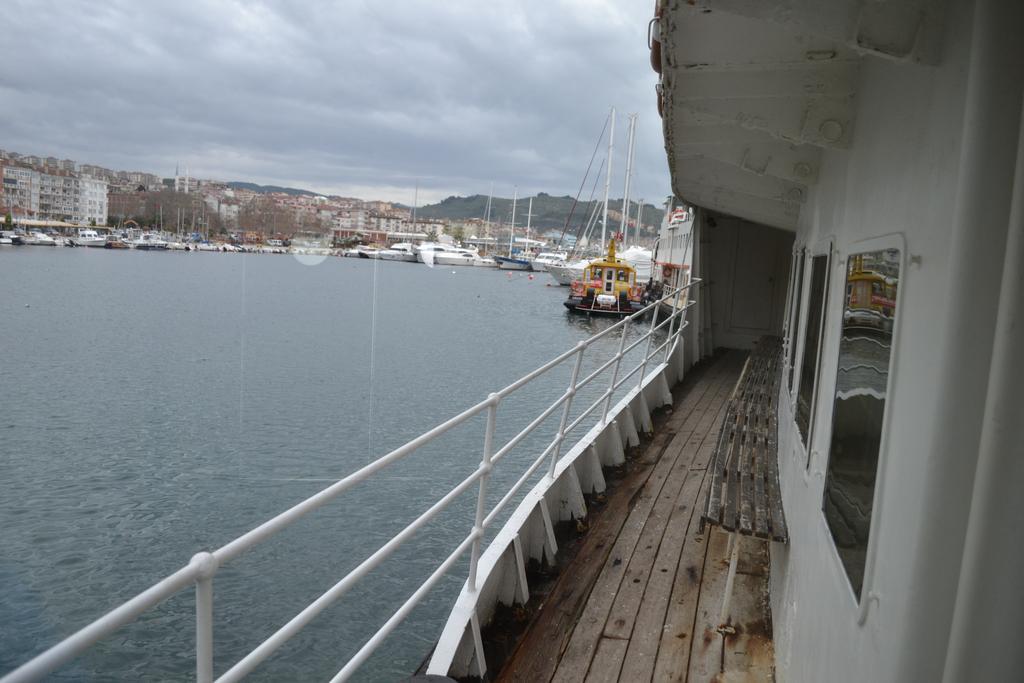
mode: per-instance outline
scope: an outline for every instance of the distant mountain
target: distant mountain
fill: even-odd
[[[487,197],[483,195],[473,195],[468,197],[451,196],[436,204],[426,205],[417,209],[417,216],[427,218],[443,218],[457,220],[484,218],[486,209]],[[531,228],[539,231],[562,230],[573,204],[572,196],[553,196],[540,192],[533,199]],[[645,202],[641,220],[645,228],[642,232],[649,234],[656,233],[662,220],[663,210]],[[492,201],[491,218],[492,223],[507,223],[511,217],[512,199],[495,197]],[[573,235],[600,202],[581,202],[575,207],[567,232]],[[621,219],[622,200],[609,200],[609,229],[618,230]],[[525,228],[530,197],[519,197],[516,207],[516,227]],[[631,200],[631,217],[635,219],[636,204]]]
[[[271,185],[260,185],[250,182],[232,181],[227,183],[228,186],[235,189],[243,189],[259,193],[283,193],[291,195],[300,195],[315,196],[319,193],[317,193],[303,189],[277,186]]]

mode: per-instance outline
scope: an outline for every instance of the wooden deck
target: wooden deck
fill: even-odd
[[[701,505],[711,478],[708,469],[728,399],[741,372],[746,353],[729,351],[695,369],[674,392],[674,410],[652,439],[630,463],[631,473],[608,497],[607,505],[593,518],[574,558],[566,565],[517,646],[496,678],[502,681],[767,681],[773,678],[774,659],[767,596],[767,551],[763,542],[744,538],[728,628],[720,629],[719,618],[728,566],[727,535],[716,530],[698,534]]]

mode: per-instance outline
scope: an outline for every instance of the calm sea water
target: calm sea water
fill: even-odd
[[[6,247],[0,254],[0,586],[0,674],[51,645],[181,566],[198,550],[215,548],[476,402],[610,323],[570,317],[561,305],[566,290],[547,285],[549,278],[470,268],[427,268],[422,265],[333,258],[312,267],[287,256]],[[301,610],[475,468],[481,456],[483,417],[450,433],[221,569],[215,580],[215,670],[222,672]],[[331,677],[470,530],[475,504],[475,488],[252,674],[255,680],[317,680]],[[56,680],[188,680],[194,672],[194,593],[189,590],[152,611],[61,671]],[[468,557],[360,671],[359,680],[393,681],[412,672],[433,645],[467,571]],[[503,403],[499,412],[499,444],[512,436],[565,388],[571,366]],[[557,416],[499,465],[492,481],[492,501],[520,475],[557,429]]]

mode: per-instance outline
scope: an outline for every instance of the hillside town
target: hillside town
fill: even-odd
[[[297,234],[327,236],[335,243],[389,244],[452,236],[458,242],[471,237],[484,244],[508,238],[508,210],[461,218],[416,216],[415,210],[392,202],[312,193],[308,191],[205,179],[192,176],[187,169],[176,168],[173,176],[163,177],[148,172],[116,170],[67,159],[29,155],[0,149],[0,173],[4,193],[0,197],[0,218],[7,218],[9,226],[68,233],[80,227],[120,228],[126,224],[182,235],[201,235],[207,240],[221,235],[237,243],[263,244],[270,240],[287,240]],[[534,231],[538,246],[547,240],[573,244],[573,235],[549,228]],[[525,205],[520,210],[517,229],[527,225]],[[622,215],[612,207],[608,217],[617,224]]]
[[[340,239],[359,236],[369,241],[386,241],[386,234],[412,232],[411,211],[390,202],[289,191],[263,192],[222,182],[191,177],[187,172],[164,178],[148,172],[115,170],[65,159],[27,155],[0,149],[0,174],[3,186],[0,214],[11,216],[12,223],[31,225],[115,226],[129,220],[174,231],[205,234],[250,233],[253,240],[261,236],[289,236],[297,232],[329,233]],[[448,221],[418,220],[416,232],[427,236],[453,230]]]

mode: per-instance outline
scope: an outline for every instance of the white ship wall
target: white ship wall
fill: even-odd
[[[862,60],[857,88],[856,127],[852,149],[825,151],[819,179],[802,211],[795,245],[820,253],[833,245],[826,315],[810,463],[793,419],[786,386],[782,390],[779,455],[785,510],[791,536],[789,546],[772,545],[771,594],[778,680],[786,681],[937,681],[943,679],[968,519],[989,368],[1006,227],[979,212],[974,237],[963,239],[965,214],[957,190],[970,181],[962,164],[973,7],[949,2],[941,58],[937,67],[902,63],[869,56]],[[892,362],[892,389],[887,401],[862,610],[850,586],[824,518],[822,504],[840,333],[837,317],[843,305],[846,259],[850,253],[878,248],[876,238],[904,244]],[[1012,180],[1012,168],[1008,178],[996,176],[991,192]],[[1006,131],[1011,155],[1017,146],[1013,128]]]

